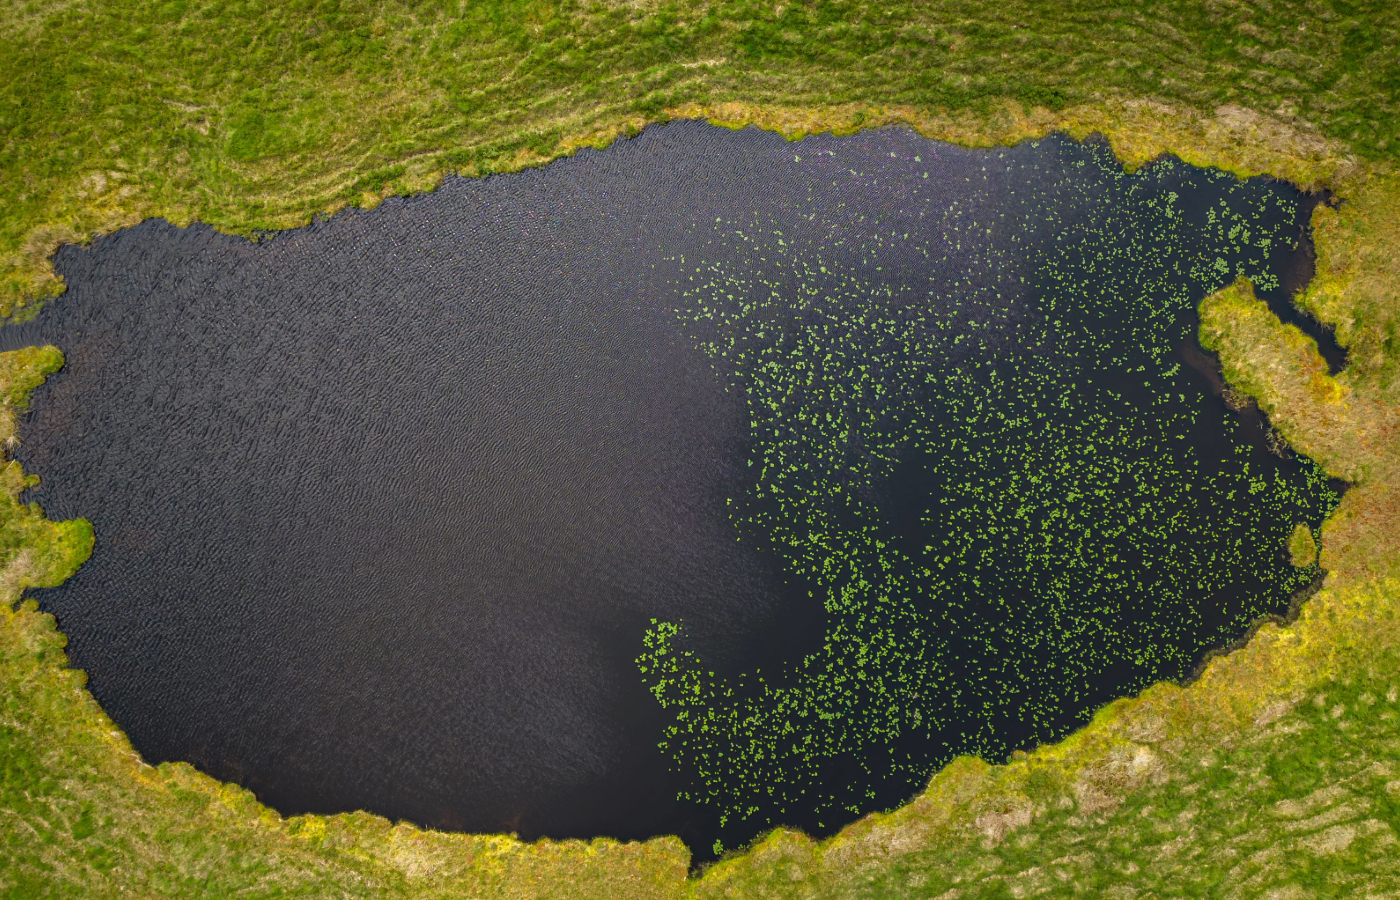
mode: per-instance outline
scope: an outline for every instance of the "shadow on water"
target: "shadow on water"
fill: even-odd
[[[1148,350],[1096,361],[1097,345],[1065,337],[1133,318],[1130,307],[1056,310],[1058,283],[1037,266],[1137,192],[1177,190],[1187,217],[1236,195],[1185,166],[1149,176],[1114,175],[1099,149],[1056,137],[1002,151],[968,151],[896,129],[789,143],[774,135],[681,122],[520,175],[447,180],[440,190],[252,242],[154,220],[56,256],[70,291],[28,323],[0,331],[0,346],[55,342],[69,361],[35,396],[18,459],[43,481],[31,494],[53,518],[89,517],[98,533],[94,558],[63,587],[35,593],[62,627],[95,695],[148,761],[187,760],[289,814],[361,809],[441,828],[555,837],[682,835],[702,861],[779,823],[827,834],[864,812],[898,804],[954,753],[994,757],[1064,733],[1105,701],[1183,670],[1255,617],[1287,605],[1295,577],[1275,564],[1294,510],[1252,522],[1273,562],[1193,601],[1195,630],[1171,635],[1177,654],[1143,667],[1104,658],[1076,693],[1020,676],[1003,631],[1049,629],[1030,582],[984,587],[981,562],[931,549],[964,536],[989,561],[1007,545],[954,528],[948,499],[977,477],[996,485],[1002,470],[948,469],[946,449],[1006,441],[965,429],[959,396],[1000,397],[995,367],[1081,366],[1065,385],[1189,421],[1168,436],[1204,477],[1244,456],[1279,484],[1300,482],[1307,462],[1271,453],[1258,411],[1226,412],[1216,363],[1194,343],[1194,306],[1216,275],[1194,277],[1170,329],[1170,390],[1123,388],[1125,372],[1157,362]],[[903,571],[923,644],[887,658],[906,724],[831,736],[865,706],[823,718],[834,751],[734,773],[778,787],[757,799],[705,781],[704,741],[767,740],[760,732],[680,737],[636,664],[652,622],[679,622],[715,711],[742,709],[746,672],[814,698],[848,635],[869,639],[813,546],[856,545],[878,534],[871,570]],[[1286,235],[1257,266],[1270,307],[1311,332],[1335,367],[1341,352],[1286,300],[1311,277],[1310,199],[1284,184],[1252,181],[1246,192],[1266,226]],[[1126,569],[1161,567],[1163,585],[1215,551],[1173,557],[1151,542],[1112,545]],[[972,715],[964,686],[991,678],[1010,702],[986,720]],[[805,346],[825,382],[785,383]],[[1080,429],[1086,408],[1066,405],[1054,428]],[[779,704],[753,696],[754,721],[772,721]],[[1145,425],[1120,439],[1139,449],[1156,440]],[[838,446],[823,427],[852,415]]]

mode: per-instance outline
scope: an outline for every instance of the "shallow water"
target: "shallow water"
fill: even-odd
[[[1306,198],[1280,182],[1244,182],[1171,163],[1125,177],[1103,149],[1054,138],[1000,151],[963,150],[896,129],[789,143],[771,134],[678,123],[520,175],[465,180],[255,243],[154,221],[57,255],[69,291],[30,323],[0,331],[4,349],[48,341],[65,351],[68,366],[35,395],[18,458],[43,481],[32,494],[52,518],[89,517],[98,533],[93,559],[62,588],[36,594],[56,616],[95,695],[149,761],[185,759],[287,813],[364,809],[437,827],[554,836],[681,834],[703,857],[781,822],[820,832],[903,799],[951,754],[978,750],[991,757],[1064,733],[1105,700],[1185,671],[1203,649],[1230,639],[1312,577],[1280,556],[1295,520],[1317,524],[1333,497],[1307,461],[1268,453],[1263,425],[1228,413],[1194,335],[1194,302],[1240,273],[1258,279],[1277,308],[1306,260]],[[985,566],[1002,571],[1018,528],[1038,516],[1112,515],[1020,480],[1036,452],[1093,444],[1118,454],[1099,478],[1125,492],[1167,473],[1202,497],[1231,479],[1266,478],[1261,501],[1161,504],[1122,514],[1164,517],[1151,541],[1115,533],[1082,544],[1116,564],[1024,569],[988,586]],[[1095,263],[1093,241],[1132,230],[1170,193],[1172,240],[1137,242],[1155,254]],[[1066,597],[1155,570],[1151,598],[1129,607],[1105,593],[1100,624]],[[674,677],[639,673],[637,659],[670,623],[681,623]],[[988,498],[1024,495],[1041,504],[995,529]],[[733,726],[677,729],[677,710],[709,710]],[[1002,410],[998,434],[968,426],[973,402]],[[1228,210],[1256,232],[1252,239],[1210,231]],[[1155,650],[1117,657],[1114,642],[1136,630]],[[1008,705],[973,714],[973,681]],[[881,681],[880,690],[831,690],[842,674]],[[1028,426],[1049,396],[1063,412]],[[801,752],[764,735],[808,735]],[[675,701],[677,684],[693,685],[701,703]],[[843,558],[850,577],[822,569],[823,558]],[[1087,438],[1088,411],[1108,424]],[[969,552],[933,553],[951,539]]]

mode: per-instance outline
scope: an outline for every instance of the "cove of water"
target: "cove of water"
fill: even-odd
[[[1204,294],[1246,274],[1277,310],[1308,274],[1307,198],[1282,182],[1236,179],[1167,160],[1126,176],[1105,148],[1056,137],[996,151],[960,149],[896,129],[799,141],[680,122],[522,174],[467,180],[253,242],[154,220],[56,256],[69,291],[29,323],[0,330],[3,349],[53,342],[68,364],[34,395],[17,458],[43,481],[30,494],[52,518],[88,517],[97,529],[94,556],[64,587],[35,593],[55,616],[93,693],[148,761],[186,760],[288,814],[363,809],[432,827],[556,837],[682,835],[702,859],[781,823],[824,834],[864,813],[901,803],[952,754],[979,751],[991,759],[1067,732],[1105,701],[1187,671],[1204,650],[1233,639],[1317,574],[1290,566],[1282,547],[1296,522],[1317,527],[1336,497],[1308,461],[1269,447],[1266,423],[1226,410],[1214,364],[1194,342],[1194,308]]]

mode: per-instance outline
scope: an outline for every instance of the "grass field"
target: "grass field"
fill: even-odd
[[[79,522],[54,525],[16,499],[25,477],[10,463],[0,506],[0,564],[9,601],[0,615],[0,897],[827,897],[1400,897],[1400,115],[1400,6],[1391,3],[1259,2],[808,4],[280,3],[3,2],[0,21],[0,307],[11,314],[61,291],[47,258],[55,247],[155,215],[251,234],[436,183],[445,171],[509,171],[674,116],[701,115],[729,125],[754,123],[790,134],[907,122],[930,136],[983,145],[1053,131],[1104,132],[1129,166],[1166,151],[1242,173],[1267,172],[1335,192],[1342,204],[1317,211],[1318,276],[1299,304],[1333,326],[1350,353],[1348,369],[1333,378],[1307,336],[1282,324],[1240,284],[1203,303],[1202,343],[1219,353],[1230,384],[1256,400],[1291,444],[1354,483],[1320,541],[1327,581],[1292,624],[1265,623],[1245,647],[1215,659],[1189,687],[1162,685],[1109,707],[1072,738],[997,767],[960,759],[902,810],[866,818],[825,843],[782,831],[687,878],[688,854],[676,839],[522,844],[508,837],[435,834],[363,814],[283,819],[243,792],[178,765],[152,768],[139,760],[66,663],[54,621],[20,598],[24,587],[61,581],[87,556],[92,532]],[[0,437],[14,440],[16,409],[61,356],[43,348],[0,357]]]

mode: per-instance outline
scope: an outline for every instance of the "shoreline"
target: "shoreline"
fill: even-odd
[[[1119,100],[1068,108],[1058,113],[1008,100],[986,117],[967,111],[954,115],[901,106],[794,107],[736,102],[674,106],[651,118],[627,117],[609,127],[563,136],[549,156],[527,150],[486,165],[455,165],[446,159],[451,150],[419,155],[390,167],[404,169],[403,178],[384,183],[379,190],[317,204],[301,204],[268,220],[202,215],[187,206],[134,202],[106,207],[90,228],[40,225],[24,234],[21,251],[0,264],[12,271],[0,284],[0,321],[22,314],[25,307],[61,296],[64,286],[52,266],[52,255],[65,243],[81,244],[152,218],[162,218],[183,229],[198,221],[218,231],[257,240],[262,235],[301,228],[350,208],[373,209],[390,197],[410,197],[434,191],[448,174],[475,179],[542,167],[587,148],[601,150],[648,127],[691,118],[734,130],[754,126],[794,141],[811,134],[849,135],[861,130],[905,126],[924,137],[972,148],[1008,146],[1060,132],[1082,142],[1097,134],[1105,138],[1128,172],[1169,153],[1195,166],[1219,168],[1242,178],[1263,175],[1288,181],[1305,192],[1342,193],[1339,189],[1364,167],[1353,156],[1332,154],[1334,149],[1320,139],[1240,107],[1220,107],[1213,117],[1148,101]],[[1237,145],[1244,136],[1263,140],[1261,146]]]
[[[358,832],[363,839],[433,843],[437,853],[452,847],[490,866],[519,865],[522,855],[599,857],[628,871],[627,881],[659,896],[702,895],[770,883],[810,890],[935,841],[968,841],[975,858],[1058,815],[1055,796],[1070,798],[1074,818],[1111,817],[1169,770],[1173,740],[1193,747],[1201,729],[1245,733],[1281,722],[1302,704],[1294,695],[1354,662],[1400,648],[1400,545],[1391,511],[1400,492],[1400,450],[1394,450],[1395,403],[1384,339],[1369,338],[1366,308],[1356,302],[1357,279],[1376,281],[1375,272],[1355,272],[1355,259],[1386,253],[1388,232],[1370,218],[1396,205],[1400,184],[1387,167],[1358,161],[1242,110],[1204,118],[1143,103],[1117,110],[1076,107],[1062,113],[1009,111],[979,131],[964,119],[867,108],[804,114],[800,109],[730,105],[668,109],[665,119],[700,117],[729,128],[755,124],[794,139],[807,133],[906,124],[925,136],[979,147],[1030,139],[1061,129],[1078,140],[1101,131],[1130,170],[1166,153],[1243,175],[1269,174],[1305,187],[1332,189],[1344,202],[1338,210],[1320,205],[1313,215],[1319,267],[1299,306],[1337,330],[1338,341],[1350,351],[1347,368],[1333,377],[1307,337],[1227,288],[1202,303],[1202,342],[1219,353],[1230,385],[1254,398],[1290,443],[1354,485],[1324,530],[1321,555],[1330,575],[1290,624],[1262,623],[1242,646],[1204,662],[1199,678],[1182,686],[1160,683],[1137,697],[1112,702],[1070,737],[995,766],[964,756],[939,771],[922,793],[893,813],[871,814],[822,842],[780,828],[705,869],[701,877],[685,879],[689,853],[668,837],[630,845],[604,839],[523,844],[498,835],[456,835],[422,830],[359,813],[282,819],[238,787],[220,784],[182,764],[151,767],[137,760],[120,763],[137,782],[194,792],[279,841]],[[50,618],[24,600],[5,625],[47,645],[61,640]],[[82,704],[118,755],[132,756],[129,745],[79,684]],[[635,126],[631,120],[575,143],[553,158],[614,139]],[[1383,633],[1391,645],[1363,651],[1357,642]],[[72,670],[56,669],[44,677],[82,681]],[[548,163],[523,157],[518,168]]]

